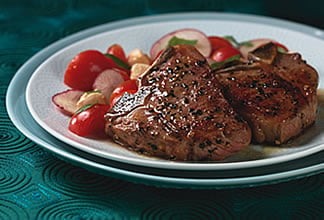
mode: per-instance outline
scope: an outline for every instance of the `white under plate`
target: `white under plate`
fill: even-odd
[[[66,66],[75,55],[87,49],[97,49],[104,52],[109,46],[115,43],[121,44],[127,52],[138,47],[148,53],[152,44],[164,34],[182,28],[195,28],[204,32],[208,35],[233,35],[239,42],[255,38],[272,38],[282,43],[292,50],[300,52],[305,60],[316,68],[320,75],[320,79],[324,78],[324,50],[318,48],[324,48],[324,34],[321,30],[290,22],[263,17],[232,14],[206,13],[187,13],[185,14],[171,14],[167,15],[136,18],[108,24],[89,29],[73,35],[58,42],[48,47],[48,51],[59,48],[60,49],[43,61],[32,75],[28,83],[26,93],[26,100],[29,111],[38,124],[56,138],[78,149],[91,154],[114,161],[134,165],[155,168],[181,170],[220,170],[250,168],[285,162],[311,155],[324,149],[323,107],[320,107],[319,117],[316,124],[303,135],[287,145],[278,147],[270,146],[252,145],[245,150],[229,158],[225,161],[206,163],[177,162],[147,157],[130,151],[108,140],[98,140],[79,137],[67,130],[69,118],[61,113],[53,104],[51,98],[55,94],[69,88],[63,84],[63,77]],[[324,83],[321,79],[319,87],[324,87]]]

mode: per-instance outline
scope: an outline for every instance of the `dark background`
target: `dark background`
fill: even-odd
[[[2,60],[3,65],[8,62],[6,71],[1,73],[1,76],[6,75],[12,75],[22,63],[35,53],[51,43],[68,35],[92,26],[122,19],[139,16],[176,12],[203,11],[241,13],[246,13],[281,18],[302,23],[324,29],[324,1],[317,0],[315,1],[270,0],[272,1],[246,0],[224,0],[220,1],[206,0],[187,1],[181,0],[164,0],[160,1],[146,0],[131,0],[127,1],[121,0],[59,0],[55,1],[37,0],[0,0],[0,43],[1,54],[17,55],[16,59],[8,61],[8,58]],[[9,77],[1,80],[9,80]]]

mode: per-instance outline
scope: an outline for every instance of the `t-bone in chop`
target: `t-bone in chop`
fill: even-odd
[[[247,123],[233,109],[223,95],[222,88],[204,57],[193,47],[187,45],[178,45],[167,49],[139,79],[139,91],[133,95],[125,93],[106,115],[106,132],[113,140],[138,152],[148,155],[177,160],[220,160],[247,147],[251,140],[251,131]]]
[[[224,88],[224,95],[234,108],[249,124],[252,130],[254,141],[260,143],[265,142],[277,144],[281,144],[298,135],[306,128],[313,124],[315,120],[317,105],[316,91],[318,84],[318,75],[315,69],[302,60],[301,55],[297,53],[286,54],[277,52],[277,48],[274,44],[270,43],[257,49],[249,54],[249,63],[237,64],[216,70],[215,74]]]

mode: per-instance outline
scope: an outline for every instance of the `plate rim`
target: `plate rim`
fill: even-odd
[[[57,155],[69,160],[81,163],[81,165],[86,164],[93,168],[98,168],[93,160],[86,163],[86,159],[82,158],[78,158],[74,155],[68,154],[50,145],[44,140],[37,136],[34,136],[22,123],[20,118],[15,115],[14,107],[17,100],[16,98],[23,95],[26,85],[17,88],[16,84],[19,84],[20,79],[26,77],[26,72],[35,70],[39,64],[46,60],[44,57],[45,53],[47,58],[59,50],[58,43],[62,40],[60,40],[43,49],[26,61],[18,70],[11,80],[7,90],[6,99],[6,107],[9,117],[13,123],[23,134],[36,143]],[[261,181],[267,178],[272,181],[279,181],[285,179],[294,178],[295,176],[315,174],[324,170],[324,163],[309,167],[304,167],[300,169],[286,172],[285,173],[271,174],[264,176],[255,177],[252,182],[250,177],[245,178],[245,183],[250,186],[256,183],[255,180],[259,178],[260,183],[270,183],[267,181]],[[233,185],[232,181],[228,183],[224,182],[220,183],[219,179],[211,180],[203,183],[196,179],[190,180],[174,180],[167,178],[163,178],[153,175],[152,177],[159,185],[162,182],[168,185],[173,183],[174,184],[183,186],[184,185],[191,187],[193,186],[205,188],[216,188],[224,184],[228,187]],[[129,172],[125,171],[121,174],[120,170],[108,167],[102,167],[112,173],[128,177],[131,176]],[[134,173],[133,176],[136,180],[144,181],[144,184],[147,180],[152,181],[149,177]],[[77,33],[67,37],[68,41],[77,39]],[[90,28],[97,32],[100,27]],[[238,179],[237,186],[241,186]],[[70,43],[66,42],[67,46]]]
[[[35,135],[25,126],[20,124],[20,116],[13,116],[13,99],[8,99],[9,114],[17,128],[27,137],[47,150],[55,154],[59,158],[64,158],[62,159],[71,163],[71,164],[79,166],[96,173],[113,177],[138,184],[151,185],[159,187],[195,189],[219,189],[251,187],[278,183],[304,177],[318,174],[324,172],[324,163],[317,164],[286,171],[273,173],[262,175],[257,175],[240,177],[220,178],[202,178],[180,177],[164,176],[148,173],[143,173],[132,170],[125,169],[121,169],[117,167],[107,165],[97,161],[94,161],[86,157],[81,157],[63,149],[63,150],[49,143],[48,139],[43,139],[39,136]],[[40,129],[60,144],[66,145],[74,150],[78,150],[62,142],[61,142],[44,130],[35,122]],[[10,85],[15,86],[18,82],[19,76]],[[23,98],[17,98],[18,102],[22,102],[26,105]],[[23,96],[23,94],[18,95],[16,92],[17,97]],[[81,152],[81,154],[88,154],[85,152]],[[34,119],[30,116],[28,116],[32,120]]]
[[[256,17],[260,18],[257,23],[265,24],[261,20],[267,21],[268,24],[275,20],[282,25],[282,19],[275,19],[262,16],[246,15],[231,13],[174,13],[170,14],[157,15],[149,16],[145,16],[113,22],[89,28],[62,39],[46,48],[51,50],[51,47],[56,46],[60,47],[60,48],[41,62],[41,64],[54,54],[65,48],[64,42],[71,41],[72,44],[78,41],[97,34],[106,32],[136,24],[142,24],[166,21],[175,21],[183,20],[185,21],[189,19],[194,20],[198,17],[200,20],[209,19],[220,19],[237,21],[237,19],[251,21],[251,19],[255,20]],[[249,161],[218,163],[220,162],[212,163],[194,163],[162,161],[149,160],[148,162],[144,162],[139,158],[129,158],[126,162],[130,164],[140,165],[150,167],[162,167],[165,169],[203,170],[215,170],[238,169],[244,166],[244,168],[260,166],[283,162],[288,160],[297,159],[295,155],[301,154],[297,157],[304,157],[322,150],[321,149],[317,150],[308,149],[306,155],[304,151],[300,152],[292,153],[292,155],[279,156],[276,158],[268,158]],[[48,126],[40,120],[39,120],[32,107],[28,105],[29,101],[26,101],[29,110],[34,118],[43,128],[47,128]],[[79,149],[84,150],[80,145],[71,140],[65,141],[66,137],[58,139]],[[109,155],[108,159],[120,161],[125,161],[125,157],[121,156]],[[95,150],[90,150],[89,152],[101,157],[106,157]],[[30,84],[28,82],[26,94],[28,93],[28,87]],[[305,29],[309,28],[313,30],[311,27],[306,26]],[[77,40],[70,39],[74,36]],[[147,19],[147,17],[151,17],[155,19]],[[26,99],[28,100],[28,95],[26,95]],[[300,24],[296,24],[298,28]],[[287,22],[295,24],[289,21]],[[70,46],[70,43],[66,44]],[[59,45],[63,44],[63,46]]]
[[[143,173],[125,169],[121,169],[117,167],[108,166],[93,160],[65,151],[54,146],[48,142],[48,140],[35,135],[23,125],[20,124],[19,117],[12,115],[13,111],[12,99],[8,99],[9,114],[15,125],[24,135],[37,144],[43,147],[47,150],[55,154],[57,157],[62,158],[74,165],[80,166],[90,171],[92,171],[98,174],[102,174],[138,184],[151,185],[159,187],[175,188],[204,189],[218,189],[252,187],[278,183],[288,181],[294,179],[318,174],[324,172],[324,163],[317,164],[287,171],[253,176],[225,178],[201,178],[179,177],[159,176],[159,175]],[[10,83],[12,86],[17,84],[19,77]],[[37,124],[37,126],[50,136],[51,138],[56,139],[49,134]],[[19,97],[24,95],[16,95]],[[24,101],[24,99],[17,100]],[[61,143],[58,139],[57,142]],[[82,152],[84,154],[88,153]]]

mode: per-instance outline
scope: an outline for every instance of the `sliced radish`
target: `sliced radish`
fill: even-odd
[[[75,89],[68,89],[68,90],[55,94],[52,98],[53,103],[64,113],[68,115],[72,115],[78,110],[77,105],[77,103],[82,95],[83,95],[84,91],[79,90]]]
[[[169,46],[169,41],[174,37],[185,40],[192,41],[196,40],[197,41],[195,45],[194,45],[203,56],[208,57],[210,57],[209,56],[211,52],[211,46],[210,42],[205,34],[198,30],[194,29],[182,29],[169,33],[165,35],[154,43],[150,51],[150,53],[151,59],[155,59],[160,52],[161,51],[165,49]]]
[[[289,51],[287,47],[278,42],[271,39],[255,39],[248,42],[252,44],[253,45],[245,44],[241,44],[241,47],[240,45],[239,49],[241,53],[244,58],[247,58],[249,52],[253,51],[257,48],[262,46],[270,42],[274,43],[275,44],[279,47],[284,51],[287,52]]]
[[[206,58],[206,59],[209,65],[213,65],[211,64],[216,63],[216,61],[209,57]]]
[[[106,98],[107,103],[110,98],[112,92],[120,83],[124,82],[124,79],[122,75],[117,71],[113,69],[107,69],[99,74],[95,80],[93,87],[94,90],[100,90],[102,94],[106,97]]]
[[[130,79],[130,73],[127,73],[127,72],[120,69],[115,68],[111,68],[121,74],[122,78],[123,76],[124,81],[126,81]]]

